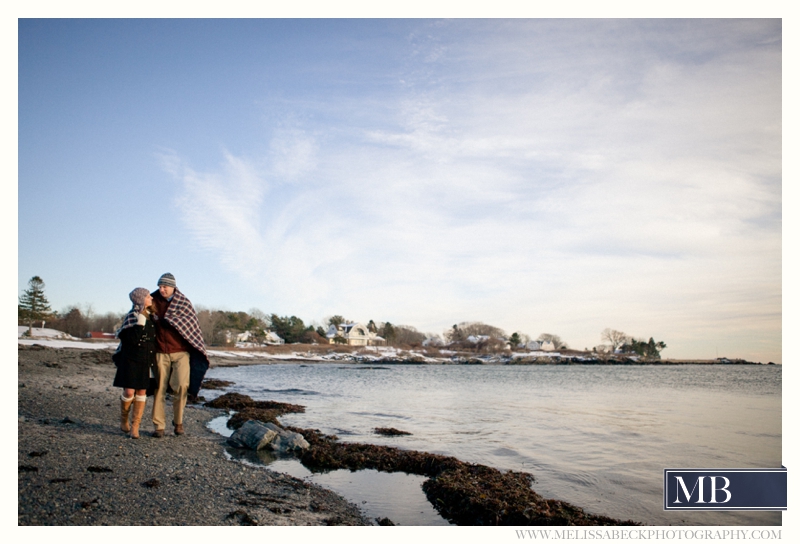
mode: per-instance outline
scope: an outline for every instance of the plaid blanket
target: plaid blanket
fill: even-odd
[[[132,308],[124,318],[121,327],[116,331],[115,336],[119,338],[120,333],[124,330],[137,324],[138,313]]]
[[[207,360],[207,355],[201,330],[198,322],[197,315],[189,299],[175,287],[174,294],[166,313],[163,319],[175,328],[178,332],[191,346],[199,351]]]

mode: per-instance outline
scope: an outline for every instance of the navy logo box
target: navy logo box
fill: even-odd
[[[787,510],[787,468],[775,468],[729,469],[664,469],[664,510]]]

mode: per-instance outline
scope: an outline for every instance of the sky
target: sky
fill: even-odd
[[[18,30],[18,296],[34,274],[42,277],[53,310],[78,305],[98,313],[127,311],[133,287],[155,288],[159,275],[170,271],[195,306],[236,311],[254,309],[320,324],[335,313],[356,321],[388,321],[438,335],[460,321],[479,321],[533,337],[555,333],[576,350],[600,345],[605,327],[667,343],[663,356],[674,359],[732,357],[782,363],[782,24],[780,19],[455,19],[205,19],[19,19]]]

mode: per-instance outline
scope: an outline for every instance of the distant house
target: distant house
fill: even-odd
[[[429,337],[425,339],[422,343],[422,347],[443,347],[445,344],[441,338],[437,336],[432,336],[434,337]]]
[[[331,324],[325,336],[331,344],[336,343],[336,338],[343,338],[348,345],[364,346],[385,344],[385,339],[372,332],[370,332],[366,326],[360,323],[345,323],[337,325]]]
[[[115,339],[115,333],[111,333],[99,331],[92,331],[87,334],[87,338],[96,339],[100,339],[111,340]]]
[[[286,342],[274,332],[268,330],[264,330],[264,341],[259,343],[270,345],[280,345]],[[236,335],[236,340],[237,344],[242,343],[242,344],[252,342],[252,335],[251,331],[247,331]]]
[[[552,351],[556,350],[556,348],[553,342],[551,341],[545,341],[541,343],[541,350],[546,351]]]
[[[529,350],[534,351],[538,351],[542,349],[542,344],[536,341],[530,341],[524,346]]]

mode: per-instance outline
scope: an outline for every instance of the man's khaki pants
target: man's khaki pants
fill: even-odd
[[[166,425],[165,411],[167,384],[173,389],[173,424],[182,424],[185,405],[187,400],[190,377],[190,358],[188,352],[166,353],[156,353],[159,372],[159,385],[154,397],[153,414],[153,422],[157,430],[164,430]]]

